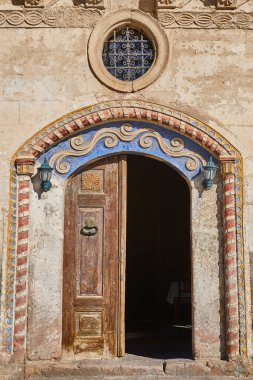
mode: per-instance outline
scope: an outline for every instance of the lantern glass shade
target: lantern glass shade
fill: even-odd
[[[52,173],[51,171],[48,171],[48,169],[44,169],[40,170],[40,177],[43,182],[49,181],[51,179]]]
[[[212,157],[210,157],[203,169],[204,169],[204,183],[206,188],[208,189],[212,187],[213,183],[213,181],[215,177],[218,167],[214,162],[213,163]]]
[[[205,174],[204,174],[206,179],[211,180],[213,180],[215,176],[216,172],[217,169],[215,168],[207,168],[209,169],[205,169]]]
[[[53,168],[50,166],[46,158],[44,158],[44,161],[38,169],[40,177],[42,183],[41,186],[44,192],[45,191],[49,191],[52,186],[51,182],[50,182],[52,175]]]

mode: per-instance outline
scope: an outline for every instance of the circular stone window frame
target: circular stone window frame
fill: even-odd
[[[113,12],[104,16],[92,31],[88,45],[88,58],[91,69],[98,80],[111,89],[121,92],[134,92],[142,89],[148,86],[158,78],[165,69],[169,56],[169,44],[168,39],[164,31],[154,18],[138,10],[128,9]],[[111,75],[105,66],[102,57],[105,40],[110,36],[115,29],[122,29],[127,26],[128,26],[141,32],[150,40],[154,50],[154,54],[155,58],[153,63],[149,70],[144,75],[133,81],[122,81]]]

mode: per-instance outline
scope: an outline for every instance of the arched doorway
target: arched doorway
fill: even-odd
[[[81,358],[117,356],[124,356],[124,352],[157,358],[191,357],[191,272],[190,243],[190,192],[186,181],[174,170],[164,163],[157,160],[138,155],[125,155],[106,158],[87,166],[67,183],[65,195],[65,205],[63,295],[63,348]]]
[[[130,154],[127,158],[127,210],[126,277],[126,353],[157,358],[174,358],[191,357],[192,353],[191,334],[191,256],[190,227],[190,192],[186,181],[177,172],[167,165],[154,159]]]
[[[20,358],[27,356],[31,360],[60,358],[62,343],[61,333],[62,323],[61,301],[62,297],[61,285],[62,277],[61,271],[64,198],[64,190],[66,182],[79,168],[100,158],[113,154],[146,154],[171,164],[185,176],[190,184],[192,199],[191,209],[192,215],[191,228],[193,236],[192,253],[193,295],[193,356],[199,358],[219,358],[224,355],[224,339],[226,333],[226,357],[233,357],[246,353],[250,341],[246,340],[248,332],[245,323],[249,307],[246,311],[244,278],[238,279],[244,271],[243,231],[242,226],[243,199],[242,188],[242,162],[240,153],[224,138],[212,128],[189,116],[163,106],[139,101],[112,101],[77,111],[64,117],[41,130],[16,152],[12,162],[10,180],[10,187],[14,193],[10,203],[9,235],[8,246],[6,284],[6,306],[8,298],[13,298],[23,305],[24,315],[20,316],[16,311],[16,303],[4,310],[5,320],[3,331],[6,335],[6,352]],[[45,157],[54,168],[53,175],[53,188],[39,199],[30,186],[30,178],[34,173],[34,167],[41,164]],[[201,169],[211,154],[220,166],[223,177],[219,176],[215,185],[210,191],[204,191],[201,176]],[[44,302],[44,294],[41,290],[49,289],[53,302]],[[26,231],[26,237],[24,242],[23,234],[17,233],[16,223],[20,223]],[[40,275],[49,272],[56,267],[51,277]],[[19,265],[19,253],[26,264]],[[22,287],[13,285],[20,281],[22,275]],[[234,305],[226,302],[232,298],[236,300]],[[197,170],[194,164],[194,156],[197,160]],[[233,232],[226,227],[234,225]],[[22,322],[28,317],[28,326]],[[8,327],[9,320],[13,324],[13,328]],[[41,223],[46,217],[47,223]],[[125,129],[124,120],[128,123]],[[27,295],[29,285],[29,301]],[[24,198],[29,200],[24,204]],[[10,319],[11,314],[16,318]]]

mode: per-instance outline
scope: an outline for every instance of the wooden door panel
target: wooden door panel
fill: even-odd
[[[85,336],[102,337],[102,314],[101,310],[96,312],[92,311],[90,312],[84,312],[76,313],[77,318],[76,323],[77,321],[77,332],[79,336]]]
[[[70,180],[67,186],[65,200],[65,238],[64,261],[63,298],[63,345],[66,350],[73,350],[78,357],[105,357],[117,355],[117,345],[119,301],[119,208],[119,159],[115,157],[105,160],[99,164],[88,166],[86,170]],[[87,226],[96,226],[96,233],[87,236]]]
[[[97,224],[98,229],[96,234],[93,236],[87,236],[79,235],[79,245],[80,249],[78,259],[78,277],[77,296],[102,296],[103,284],[103,255],[104,215],[104,209],[102,208],[79,208],[79,225],[84,226],[87,220],[93,219]]]

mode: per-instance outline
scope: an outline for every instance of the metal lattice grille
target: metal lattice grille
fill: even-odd
[[[132,81],[144,75],[150,68],[154,60],[154,51],[151,43],[143,34],[136,30],[126,27],[125,29],[118,31],[115,30],[109,39],[105,41],[102,58],[106,68],[115,77],[123,81]]]

